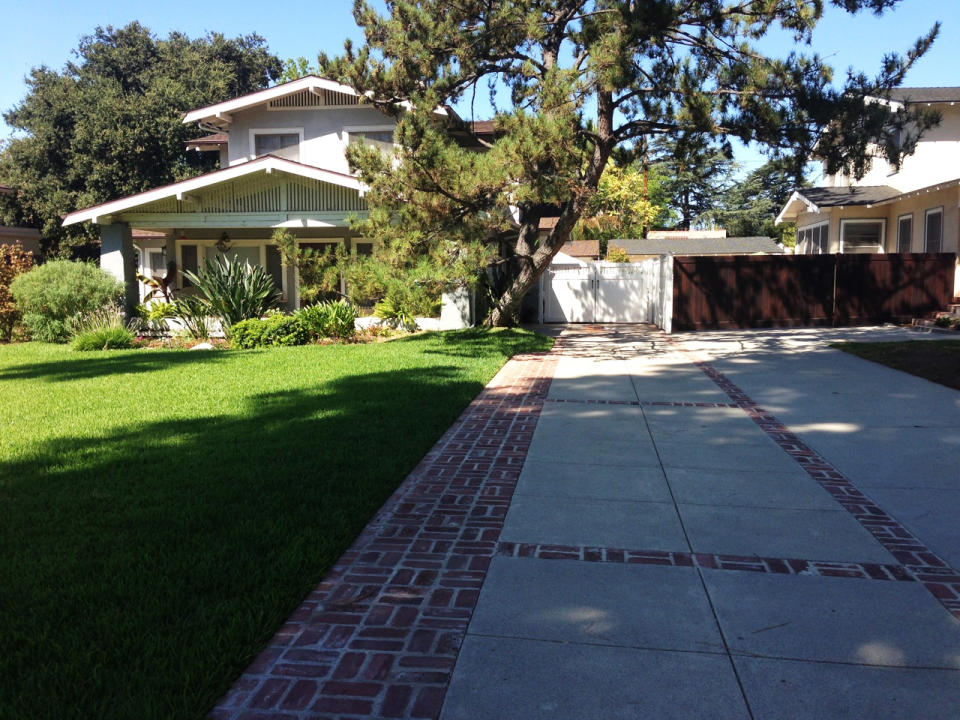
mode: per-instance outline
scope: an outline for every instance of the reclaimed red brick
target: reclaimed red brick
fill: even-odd
[[[382,704],[380,708],[380,715],[387,718],[401,718],[405,716],[406,709],[413,693],[413,688],[408,685],[391,685],[387,690]]]
[[[291,688],[280,704],[280,708],[284,710],[302,710],[307,708],[317,693],[318,689],[318,684],[310,680],[298,680]]]
[[[411,717],[416,718],[438,718],[441,709],[445,692],[445,688],[433,687],[422,687],[418,693],[415,702],[411,711]]]

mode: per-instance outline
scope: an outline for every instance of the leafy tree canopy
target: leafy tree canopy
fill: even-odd
[[[19,104],[4,114],[5,121],[18,132],[0,154],[0,181],[17,189],[16,196],[0,208],[4,222],[41,228],[48,252],[97,240],[94,227],[61,228],[62,214],[212,170],[217,160],[206,153],[186,152],[184,145],[198,130],[181,123],[182,112],[264,88],[281,75],[282,62],[270,53],[263,38],[255,34],[229,39],[216,32],[194,40],[176,31],[163,40],[135,21],[123,28],[101,27],[81,39],[72,61],[59,71],[44,66],[33,69],[27,78],[28,94]]]
[[[727,230],[728,236],[766,236],[788,245],[793,245],[795,241],[795,227],[791,222],[778,226],[773,223],[795,188],[809,185],[802,166],[798,169],[791,161],[783,159],[773,159],[749,173],[741,180],[733,184],[718,198],[719,202],[712,215],[716,222]]]
[[[894,163],[912,149],[918,134],[938,119],[920,108],[894,108],[864,98],[885,95],[929,47],[938,33],[938,24],[900,55],[888,53],[875,77],[852,71],[835,86],[833,72],[818,55],[803,51],[824,11],[824,0],[460,0],[388,0],[383,16],[365,0],[356,0],[354,16],[365,33],[365,44],[357,50],[348,43],[341,58],[318,57],[321,72],[369,94],[387,112],[398,112],[398,101],[409,101],[398,128],[398,159],[358,147],[350,151],[351,161],[370,188],[371,205],[377,207],[365,229],[406,262],[429,256],[439,272],[466,256],[482,257],[475,246],[492,233],[511,237],[509,256],[494,265],[511,277],[497,297],[489,322],[502,325],[515,319],[521,299],[563,244],[586,209],[614,152],[643,147],[658,136],[736,138],[766,147],[773,156],[809,157],[815,147],[827,173],[842,171],[860,177],[868,169],[868,151],[875,146]],[[487,88],[507,90],[512,106],[496,115],[497,138],[483,155],[464,149],[439,127],[451,118],[436,111],[448,104],[465,101]],[[755,43],[775,27],[791,33],[796,45],[782,57],[766,56]],[[898,0],[832,0],[832,4],[850,12],[884,12]],[[557,223],[545,238],[539,238],[537,208],[549,204],[563,208]],[[504,209],[511,206],[521,209],[513,218]],[[462,281],[449,271],[445,280]]]
[[[673,214],[669,206],[669,198],[666,191],[667,178],[665,166],[659,163],[651,165],[643,158],[627,165],[611,162],[602,175],[596,192],[591,198],[573,233],[575,239],[583,238],[603,241],[618,238],[644,238],[649,229],[673,223]]]
[[[697,226],[710,223],[720,197],[730,190],[734,183],[733,176],[734,166],[729,147],[724,147],[708,134],[684,134],[675,135],[662,135],[657,138],[653,146],[657,163],[664,178],[663,191],[667,198],[667,203],[677,219],[675,225],[677,229],[689,230]]]

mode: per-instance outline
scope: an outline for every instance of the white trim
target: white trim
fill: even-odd
[[[885,253],[886,233],[886,218],[846,218],[840,220],[839,235],[839,253],[845,253],[844,242],[844,230],[847,225],[866,224],[871,224],[880,223],[881,227],[880,236],[878,244],[878,253]]]
[[[302,156],[304,141],[304,127],[295,127],[293,128],[249,128],[248,133],[249,149],[248,160],[253,160],[259,157],[265,157],[266,155],[260,156],[256,155],[256,149],[255,140],[257,135],[297,134],[299,138],[298,143],[298,159],[294,162],[302,162]]]
[[[780,224],[785,221],[785,216],[788,210],[795,201],[798,200],[802,202],[807,208],[808,212],[815,213],[820,213],[820,208],[805,197],[798,191],[794,191],[774,221],[775,226]]]
[[[367,188],[355,177],[287,160],[273,156],[265,156],[211,173],[67,214],[62,223],[66,226],[86,221],[106,223],[113,214],[163,199],[236,179],[260,171],[275,170],[357,190],[362,196]]]
[[[940,250],[937,252],[943,252],[944,242],[944,207],[943,205],[925,210],[924,215],[923,247],[925,252],[931,252],[928,248],[928,238],[929,216],[939,214],[940,216]]]
[[[797,254],[829,254],[829,226],[830,222],[829,219],[819,221],[796,228],[797,237],[796,242],[796,248]],[[802,242],[806,242],[800,240],[800,234],[807,230],[811,230],[815,228],[824,227],[822,226],[827,226],[827,246],[822,253],[804,252],[800,252]]]
[[[269,102],[276,99],[299,93],[304,90],[329,90],[347,95],[360,97],[359,93],[353,88],[315,75],[310,75],[294,81],[285,83],[260,91],[248,94],[231,100],[189,111],[183,115],[182,122],[186,124],[214,119],[225,113],[233,112]]]
[[[901,253],[900,242],[901,238],[900,237],[901,221],[905,218],[910,218],[910,235],[907,252],[911,252],[913,243],[913,219],[914,213],[910,212],[898,215],[896,220],[897,224],[896,247],[896,252]]]

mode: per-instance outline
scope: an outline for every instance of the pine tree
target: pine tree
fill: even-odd
[[[342,58],[319,57],[320,71],[365,93],[379,108],[399,115],[397,158],[357,148],[349,153],[375,209],[363,230],[380,241],[385,256],[398,270],[416,264],[422,281],[440,284],[470,281],[479,262],[508,277],[500,284],[488,322],[497,325],[515,322],[520,302],[565,243],[590,202],[612,155],[644,146],[657,136],[735,138],[767,147],[774,156],[808,157],[815,147],[829,174],[841,170],[858,177],[865,173],[869,149],[876,144],[893,161],[912,148],[890,142],[891,134],[908,126],[922,131],[937,119],[928,112],[865,102],[865,96],[884,96],[935,40],[937,25],[902,55],[887,55],[876,78],[853,72],[835,89],[831,70],[820,57],[797,52],[780,59],[764,55],[754,43],[776,26],[792,32],[797,43],[808,43],[826,4],[817,0],[538,0],[487,1],[391,0],[384,16],[363,0],[358,0],[353,14],[365,33],[365,44],[357,50],[348,44]],[[458,125],[449,104],[464,103],[487,90],[509,94],[509,106],[496,114],[496,137],[481,154],[466,148],[448,131]],[[870,10],[880,14],[897,0],[833,0],[833,4],[851,12]],[[561,209],[554,228],[542,239],[537,228],[544,206]],[[488,241],[495,236],[508,251],[492,255]],[[425,264],[435,269],[432,276],[422,274]]]

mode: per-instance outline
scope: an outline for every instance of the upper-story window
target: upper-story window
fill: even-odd
[[[394,128],[391,126],[368,126],[366,127],[348,127],[344,129],[350,144],[357,143],[362,143],[386,151],[392,152],[394,149]]]
[[[303,129],[285,129],[255,129],[250,131],[251,141],[254,157],[259,157],[268,154],[294,161],[300,162],[300,147],[303,137]]]

